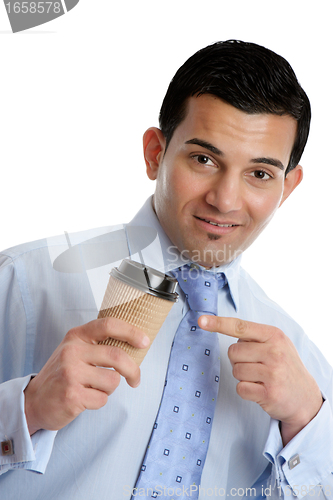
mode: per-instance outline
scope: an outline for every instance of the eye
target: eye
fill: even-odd
[[[198,155],[193,155],[192,158],[196,160],[199,164],[204,165],[211,166],[215,166],[215,163],[207,156],[203,154],[196,154]]]
[[[266,181],[273,178],[274,177],[266,172],[267,171],[261,170],[256,170],[252,172],[251,172],[250,176],[251,175],[257,179]]]

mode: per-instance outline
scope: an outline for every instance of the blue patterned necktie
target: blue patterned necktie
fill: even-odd
[[[150,498],[173,498],[172,494],[178,495],[183,492],[191,493],[191,499],[198,499],[201,476],[207,452],[218,390],[220,367],[218,334],[201,330],[198,325],[198,318],[205,313],[217,315],[218,288],[225,286],[225,278],[223,274],[203,271],[194,266],[187,265],[174,271],[175,276],[186,297],[190,308],[178,327],[172,346],[163,395],[151,437],[136,485],[136,490],[132,498],[140,495]]]

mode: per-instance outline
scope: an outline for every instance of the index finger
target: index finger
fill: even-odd
[[[139,348],[146,348],[150,343],[149,337],[141,330],[135,326],[117,318],[111,317],[106,317],[104,318],[97,319],[78,327],[75,328],[69,331],[78,336],[82,340],[88,343],[96,344],[101,341],[103,341],[110,337],[119,340],[127,342],[134,347]]]
[[[277,330],[275,327],[258,323],[248,321],[236,318],[215,316],[211,315],[204,315],[199,318],[198,323],[199,327],[207,331],[214,331],[228,336],[237,338],[242,340],[258,342],[265,342],[271,339]]]

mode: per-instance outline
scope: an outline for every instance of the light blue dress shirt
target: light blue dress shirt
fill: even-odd
[[[40,430],[30,438],[24,414],[24,390],[32,374],[37,374],[69,329],[95,319],[103,297],[111,269],[127,256],[168,273],[186,262],[164,233],[154,213],[150,198],[129,225],[102,228],[43,240],[15,247],[0,254],[0,441],[11,439],[14,445],[14,455],[0,455],[0,499],[13,500],[60,499],[65,500],[129,500],[143,459],[160,402],[173,336],[187,308],[181,290],[179,302],[175,304],[141,366],[141,385],[133,390],[123,379],[104,407],[96,411],[86,411],[59,432]],[[218,304],[219,315],[237,317],[278,327],[291,338],[307,368],[316,380],[326,400],[317,416],[283,448],[278,422],[270,418],[257,404],[243,400],[236,394],[236,384],[227,354],[228,346],[236,340],[223,335],[219,336],[221,365],[219,392],[208,453],[202,477],[200,499],[229,497],[292,496],[292,486],[299,499],[307,495],[324,498],[333,495],[333,457],[332,370],[320,352],[299,327],[279,306],[272,302],[241,267],[240,257],[230,264],[219,268],[226,276],[228,285],[219,291]],[[190,497],[190,493],[178,490],[169,498]]]

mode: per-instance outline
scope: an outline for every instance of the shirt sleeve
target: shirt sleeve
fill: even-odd
[[[325,400],[320,410],[313,420],[304,428],[283,448],[278,421],[272,419],[268,438],[266,442],[264,454],[271,464],[271,472],[265,483],[266,493],[269,492],[268,496],[272,498],[295,497],[302,498],[306,496],[320,498],[330,497],[333,493],[333,420],[331,407],[329,401]]]
[[[0,475],[11,469],[27,469],[41,473],[45,471],[51,453],[56,432],[41,430],[30,437],[24,411],[24,390],[31,379],[31,375],[25,375],[31,372],[30,361],[33,351],[33,341],[35,333],[32,304],[30,298],[30,292],[24,277],[24,264],[19,262],[15,265],[13,259],[0,253],[0,383],[0,454]],[[6,450],[6,442],[11,445]]]
[[[10,441],[12,448],[7,455],[3,449],[0,458],[0,475],[11,469],[26,469],[40,473],[44,473],[51,454],[54,440],[57,432],[53,431],[40,430],[30,437],[24,410],[24,391],[31,378],[30,374],[29,376],[8,381],[0,385],[0,437],[1,443]]]

